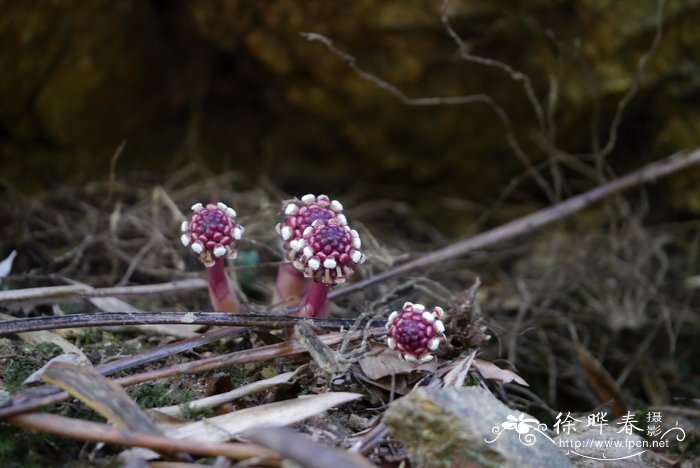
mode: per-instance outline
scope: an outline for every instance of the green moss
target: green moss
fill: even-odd
[[[15,391],[22,383],[34,370],[32,364],[27,361],[21,359],[17,359],[12,361],[5,371],[4,376],[5,388],[11,393]]]
[[[178,390],[171,387],[170,385],[162,383],[151,383],[139,385],[130,392],[133,399],[143,408],[149,408],[174,405],[186,403],[192,400],[194,396],[193,392],[188,389]]]
[[[213,408],[207,408],[200,411],[196,411],[190,407],[188,402],[180,405],[180,409],[185,419],[190,420],[198,420],[209,417],[213,414],[214,410]]]
[[[53,436],[19,429],[0,423],[0,465],[4,468],[27,468],[51,466],[61,466],[70,459],[76,457],[82,443],[71,441]]]

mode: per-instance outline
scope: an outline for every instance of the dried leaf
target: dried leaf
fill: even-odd
[[[172,336],[180,338],[189,338],[198,335],[197,330],[201,329],[204,325],[175,324],[177,325],[131,325],[126,328],[137,330],[147,333]],[[120,299],[112,297],[90,297],[90,302],[101,310],[108,312],[132,312],[137,314],[143,311]],[[92,289],[89,285],[73,281],[73,283]]]
[[[239,387],[231,391],[191,401],[186,404],[190,411],[198,412],[208,408],[212,408],[250,394],[264,390],[277,385],[289,382],[296,372],[289,372]],[[182,405],[174,405],[148,410],[156,417],[161,414],[177,418],[183,418]]]
[[[459,360],[450,366],[450,368],[444,376],[443,381],[445,387],[462,387],[474,360],[477,350],[474,350],[470,355]]]
[[[248,431],[243,435],[246,439],[271,449],[285,457],[294,461],[307,468],[324,468],[328,467],[339,468],[368,468],[376,466],[359,454],[327,446],[313,440],[308,436],[289,429],[269,428],[258,428]]]
[[[613,401],[612,410],[614,417],[619,417],[627,413],[627,409],[623,395],[621,390],[613,378],[596,358],[580,343],[576,343],[576,350],[578,359],[588,383],[595,393],[601,402]]]
[[[85,363],[82,357],[74,353],[65,353],[57,356],[51,359],[38,370],[30,375],[29,377],[22,382],[23,385],[32,384],[38,382],[47,368],[54,363],[60,362],[78,366],[83,365],[87,365],[88,367],[92,367],[92,365],[89,361]]]
[[[405,374],[415,371],[420,371],[435,372],[437,365],[435,361],[419,364],[402,359],[399,352],[382,346],[383,349],[377,354],[371,354],[364,357],[357,362],[366,376],[374,381],[390,375]]]
[[[364,395],[354,393],[342,392],[329,392],[321,394],[299,397],[295,399],[271,403],[249,408],[187,424],[177,426],[171,425],[160,425],[167,436],[185,440],[205,442],[221,442],[229,440],[235,435],[246,430],[256,427],[282,426],[298,422],[337,406],[360,398]]]
[[[506,383],[515,382],[525,386],[529,386],[525,380],[515,373],[507,369],[503,369],[488,361],[485,361],[477,358],[472,363],[473,367],[477,369],[482,376],[484,378],[488,380],[497,380]]]
[[[63,352],[67,354],[74,354],[79,356],[82,364],[90,364],[90,360],[85,355],[82,350],[57,334],[49,331],[35,331],[31,332],[19,333],[18,335],[22,340],[31,345],[36,346],[42,343],[50,343],[60,347]],[[0,320],[15,320],[18,318],[0,313]]]
[[[133,401],[121,386],[90,368],[63,363],[52,363],[44,372],[41,379],[58,386],[93,409],[119,427],[156,435],[162,435],[161,431],[147,414]]]
[[[9,275],[12,269],[13,262],[17,254],[16,250],[13,250],[7,257],[0,262],[0,281]]]

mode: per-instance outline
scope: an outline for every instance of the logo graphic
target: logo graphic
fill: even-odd
[[[603,436],[603,428],[609,425],[606,413],[601,411],[587,416],[587,425],[579,424],[585,420],[574,418],[570,413],[558,415],[552,429],[558,436],[556,440],[549,436],[547,425],[522,413],[517,417],[509,415],[501,425],[492,427],[493,439],[483,439],[488,444],[494,443],[506,432],[515,432],[521,444],[528,446],[534,445],[541,436],[559,448],[567,448],[566,454],[572,454],[584,458],[601,461],[609,461],[620,460],[639,456],[649,449],[668,448],[674,435],[676,441],[683,441],[686,436],[685,430],[678,426],[678,422],[672,427],[662,432],[661,425],[662,417],[660,412],[649,412],[646,416],[647,427],[643,430],[634,413],[630,412],[623,416],[609,432],[627,435],[646,435],[648,439],[631,438],[613,439]],[[617,453],[625,450],[633,453],[610,458],[604,453],[600,456],[587,454],[598,450],[615,449]],[[593,434],[589,437],[574,437],[581,426],[587,430],[579,435]],[[581,453],[582,448],[586,453]],[[589,430],[594,428],[598,431]]]

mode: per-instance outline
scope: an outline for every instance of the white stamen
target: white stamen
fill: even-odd
[[[443,322],[440,320],[436,320],[433,325],[435,329],[436,329],[438,333],[444,333],[445,329]]]
[[[359,250],[361,247],[361,239],[358,237],[360,236],[354,236],[353,239],[353,246],[354,248]],[[352,231],[355,232],[356,234],[356,231]]]
[[[404,354],[404,359],[407,361],[412,362],[416,362],[417,360],[417,359],[414,355],[410,354]]]
[[[295,215],[299,210],[299,206],[295,203],[290,203],[285,207],[284,211],[285,215],[289,216],[291,215]]]
[[[316,196],[312,194],[306,194],[308,195],[304,195],[301,199],[304,203],[308,204],[312,204],[316,202]]]
[[[420,359],[420,360],[422,363],[426,363],[432,361],[434,358],[435,357],[431,354],[427,353],[423,355],[422,355]]]
[[[428,349],[430,349],[432,351],[436,350],[439,346],[440,342],[439,338],[435,337],[431,339],[428,344]]]
[[[417,303],[413,305],[412,309],[414,312],[418,312],[421,313],[425,311],[425,306],[421,304]]]
[[[181,225],[181,232],[187,232],[189,229],[189,222],[187,221],[183,221]]]
[[[197,213],[201,211],[203,208],[203,207],[202,203],[197,203],[193,205],[192,204],[191,210]]]
[[[183,234],[180,239],[182,244],[186,247],[190,244],[191,240],[191,239],[190,235],[186,234]]]
[[[331,276],[330,274],[330,270],[325,270],[325,273],[323,282],[327,284],[331,284],[332,282]]]
[[[328,259],[324,260],[323,265],[326,268],[331,269],[336,268],[337,263],[336,262],[333,258],[326,258]]]
[[[410,309],[413,307],[413,303],[411,302],[405,302],[402,307],[403,310]]]
[[[353,262],[357,264],[362,263],[363,259],[364,261],[363,254],[358,250],[353,250],[351,253],[351,258]]]
[[[328,206],[330,203],[330,199],[327,195],[323,194],[322,194],[317,197],[317,203],[322,206]]]
[[[307,258],[311,258],[313,255],[313,250],[310,246],[306,246],[303,250],[303,255]]]
[[[302,236],[305,237],[309,237],[311,234],[313,230],[314,229],[310,226],[309,226],[303,231]]]
[[[320,267],[320,261],[317,259],[313,258],[308,261],[308,266],[315,271],[319,269]]]
[[[204,247],[202,243],[199,241],[196,242],[191,245],[192,250],[196,253],[199,254],[200,254],[204,251]]]
[[[292,234],[292,230],[290,226],[285,225],[281,230],[280,233],[281,236],[285,241],[291,238]]]
[[[391,349],[395,349],[396,347],[396,342],[394,338],[390,337],[388,337],[387,340],[387,346]]]
[[[340,213],[343,209],[343,207],[341,203],[336,200],[333,200],[330,204],[330,208],[337,213]]]
[[[303,263],[297,260],[296,260],[292,262],[293,267],[297,269],[298,270],[303,270],[304,268],[304,267]]]
[[[221,202],[218,202],[216,206],[221,210],[225,212],[227,210],[228,206],[225,204]]]
[[[391,324],[398,316],[398,311],[393,311],[388,318],[387,325],[387,326]]]
[[[228,216],[235,219],[237,216],[237,212],[232,208],[228,207],[225,211]]]
[[[422,313],[422,318],[429,323],[433,323],[435,321],[435,317],[430,313],[426,311]],[[415,307],[414,305],[414,309],[415,311]]]
[[[336,219],[340,225],[347,225],[347,220],[344,214],[338,214],[336,218]]]
[[[214,266],[215,265],[215,261],[212,259],[211,258],[204,260],[204,262],[203,263],[205,267],[209,268]]]
[[[239,240],[241,239],[243,234],[244,230],[242,227],[238,226],[232,230],[232,235],[234,239]]]
[[[441,307],[437,306],[436,305],[433,309],[433,314],[438,316],[436,317],[438,318],[442,318],[444,315],[444,311]]]
[[[217,257],[223,257],[226,253],[226,248],[220,245],[217,245],[213,251],[214,256]]]
[[[341,276],[337,276],[339,277],[336,277],[335,284],[343,284],[346,280],[346,278]],[[339,271],[339,269],[336,270]]]

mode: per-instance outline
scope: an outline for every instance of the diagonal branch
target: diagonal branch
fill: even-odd
[[[686,152],[680,152],[599,186],[591,190],[544,209],[509,222],[490,230],[447,246],[417,258],[390,270],[388,270],[329,294],[329,297],[336,297],[356,291],[419,268],[423,268],[452,259],[531,233],[540,228],[565,218],[619,192],[657,179],[693,165],[700,163],[700,147]]]

